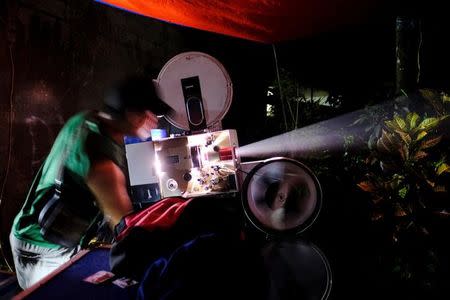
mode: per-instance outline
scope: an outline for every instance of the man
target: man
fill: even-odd
[[[104,108],[100,111],[84,112],[77,114],[68,120],[58,135],[49,154],[36,178],[24,204],[14,221],[10,237],[11,246],[19,285],[23,288],[27,288],[63,264],[79,251],[87,233],[74,232],[76,237],[81,236],[74,246],[68,246],[64,240],[74,236],[72,231],[76,226],[77,215],[73,218],[63,218],[63,228],[58,230],[61,242],[47,234],[46,227],[53,220],[62,218],[51,208],[55,198],[53,191],[59,180],[63,181],[62,186],[70,179],[72,186],[70,194],[62,192],[57,198],[70,197],[83,202],[86,207],[92,206],[99,211],[112,230],[122,217],[132,212],[133,208],[127,188],[127,174],[123,164],[124,158],[123,143],[124,137],[132,135],[145,139],[150,136],[150,130],[156,128],[158,121],[157,116],[167,113],[170,108],[156,96],[152,80],[138,76],[133,76],[122,81],[108,92],[104,100]],[[94,200],[86,203],[86,199]],[[82,209],[79,214],[84,214]]]

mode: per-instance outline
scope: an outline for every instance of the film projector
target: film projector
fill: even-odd
[[[210,55],[200,52],[185,52],[174,57],[165,64],[154,83],[161,99],[174,109],[164,119],[184,133],[163,137],[153,137],[151,141],[126,144],[126,150],[132,198],[134,202],[147,205],[167,197],[196,197],[227,194],[240,195],[247,222],[253,229],[266,237],[266,242],[261,251],[267,268],[270,272],[270,292],[269,299],[289,299],[285,294],[287,290],[286,281],[292,282],[289,293],[304,299],[325,299],[329,296],[331,288],[331,272],[329,264],[325,256],[315,245],[301,238],[301,233],[305,232],[317,219],[322,206],[322,194],[320,185],[316,177],[310,169],[300,162],[290,158],[274,157],[259,161],[242,162],[235,150],[239,147],[236,131],[231,129],[222,130],[221,122],[231,105],[233,91],[231,79],[222,64]]]

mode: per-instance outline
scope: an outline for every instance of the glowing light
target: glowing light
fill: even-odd
[[[162,174],[163,174],[162,169],[161,162],[158,155],[158,151],[155,151],[155,157],[154,164],[154,168],[158,178],[161,178]]]
[[[273,117],[275,116],[274,107],[272,104],[267,104],[266,107],[266,116],[269,117]]]
[[[154,141],[162,139],[167,137],[167,133],[165,129],[151,129],[151,139]]]
[[[393,101],[385,103],[352,112],[305,127],[288,132],[253,143],[236,148],[236,155],[242,159],[248,158],[255,159],[263,159],[275,156],[279,156],[295,158],[308,158],[319,157],[328,154],[366,148],[370,133],[367,128],[374,124],[365,124],[356,122],[363,115],[368,116],[369,119],[377,119],[381,122],[382,117],[394,112],[394,106],[400,103]]]
[[[195,135],[189,136],[187,138],[187,145],[188,147],[192,147],[201,145],[205,145],[205,144],[207,140],[207,135],[209,134],[199,134]]]

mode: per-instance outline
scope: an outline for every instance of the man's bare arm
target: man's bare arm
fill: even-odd
[[[92,164],[87,179],[87,184],[97,199],[97,203],[112,228],[120,221],[122,217],[130,213],[133,208],[127,190],[126,179],[121,169],[110,160],[103,160]]]

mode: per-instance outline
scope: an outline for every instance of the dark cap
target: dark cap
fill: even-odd
[[[104,100],[104,106],[106,111],[114,116],[123,117],[125,111],[140,111],[149,110],[158,115],[166,115],[171,109],[171,107],[161,100],[156,93],[154,83],[150,78],[143,76],[131,76],[123,80],[107,91]]]

